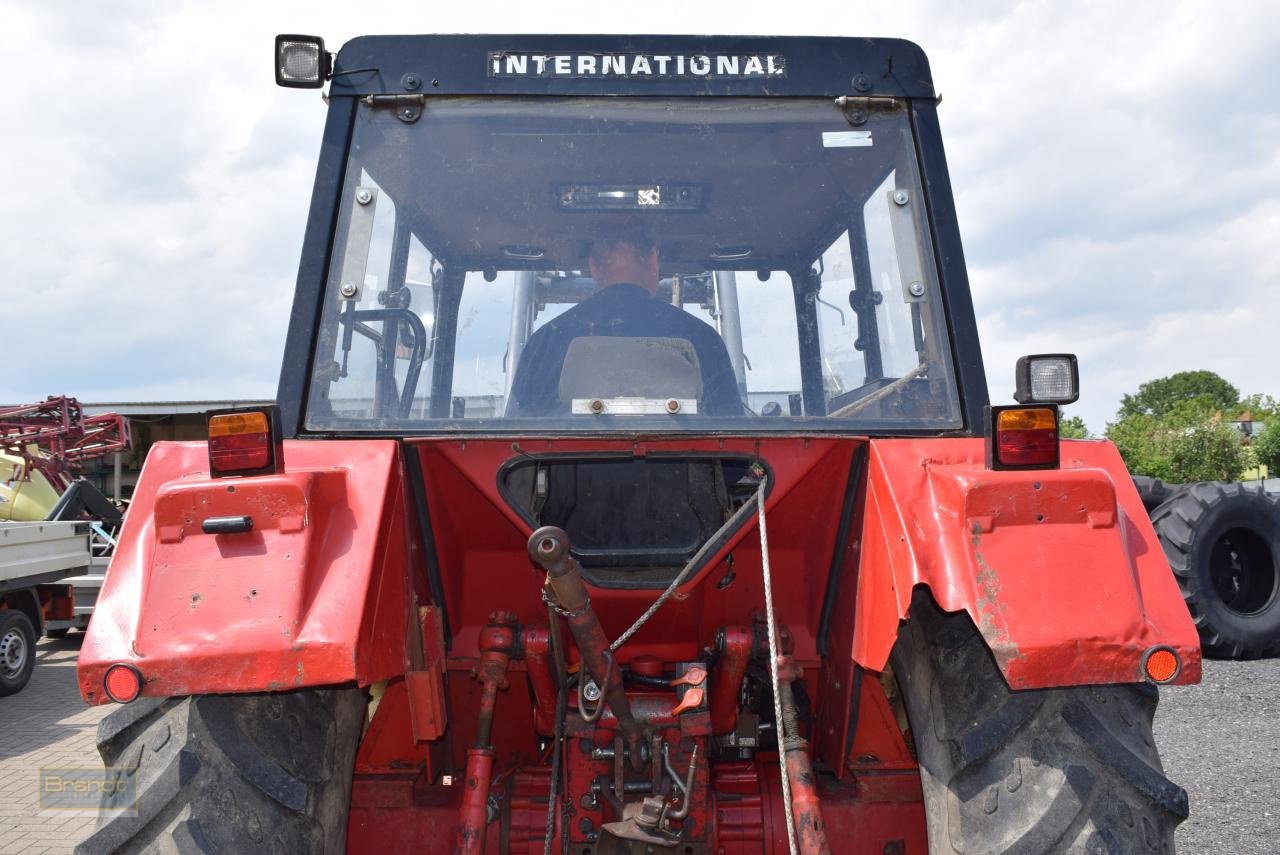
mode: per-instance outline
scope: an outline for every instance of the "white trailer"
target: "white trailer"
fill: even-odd
[[[94,562],[91,544],[91,523],[77,521],[49,521],[45,522],[0,522],[0,696],[13,694],[21,690],[29,680],[34,666],[36,641],[46,630],[63,631],[73,626],[87,625],[87,612],[82,624],[77,622],[78,616],[73,588],[67,578],[90,573]]]

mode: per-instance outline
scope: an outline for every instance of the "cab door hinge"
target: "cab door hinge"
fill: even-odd
[[[897,107],[898,98],[887,96],[854,96],[842,95],[835,99],[836,106],[841,110],[849,124],[855,126],[860,126],[866,123],[873,108],[890,109]]]
[[[426,96],[422,94],[370,94],[361,99],[364,103],[372,107],[393,107],[396,115],[401,121],[411,124],[417,121],[420,117],[426,101]]]

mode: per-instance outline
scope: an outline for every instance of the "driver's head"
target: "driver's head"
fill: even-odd
[[[656,295],[659,278],[659,265],[656,241],[652,235],[641,229],[630,229],[623,231],[611,231],[594,240],[589,257],[589,272],[600,288],[622,283],[635,284]]]

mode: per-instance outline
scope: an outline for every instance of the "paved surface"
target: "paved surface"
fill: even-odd
[[[1178,851],[1186,855],[1268,855],[1280,851],[1280,659],[1260,662],[1206,662],[1204,683],[1198,687],[1164,689],[1156,719],[1156,736],[1169,776],[1189,791],[1192,817],[1177,832]],[[37,809],[37,769],[41,766],[96,765],[95,731],[109,707],[85,708],[75,687],[74,666],[81,636],[74,633],[60,641],[43,640],[39,646],[39,660],[30,685],[19,695],[0,699],[0,853],[67,853],[94,824],[94,814]]]
[[[1218,853],[1237,855],[1270,855],[1280,851],[1280,659],[1254,662],[1206,661],[1202,685],[1162,690],[1155,732],[1167,774],[1189,792],[1191,815],[1180,827],[1177,836],[1178,851],[1187,855]]]
[[[82,636],[74,632],[62,640],[42,640],[38,646],[37,662],[30,684],[19,694],[0,698],[0,853],[67,853],[94,825],[96,815],[90,811],[39,810],[37,770],[41,767],[70,767],[100,764],[95,742],[97,724],[110,707],[87,708],[80,698],[75,681],[75,662]]]

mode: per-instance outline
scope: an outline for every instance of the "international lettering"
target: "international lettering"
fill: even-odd
[[[538,53],[508,51],[493,51],[488,53],[488,74],[492,77],[586,78],[591,79],[618,77],[645,79],[677,78],[728,79],[778,78],[786,75],[786,58],[778,54],[629,53],[580,52]]]

